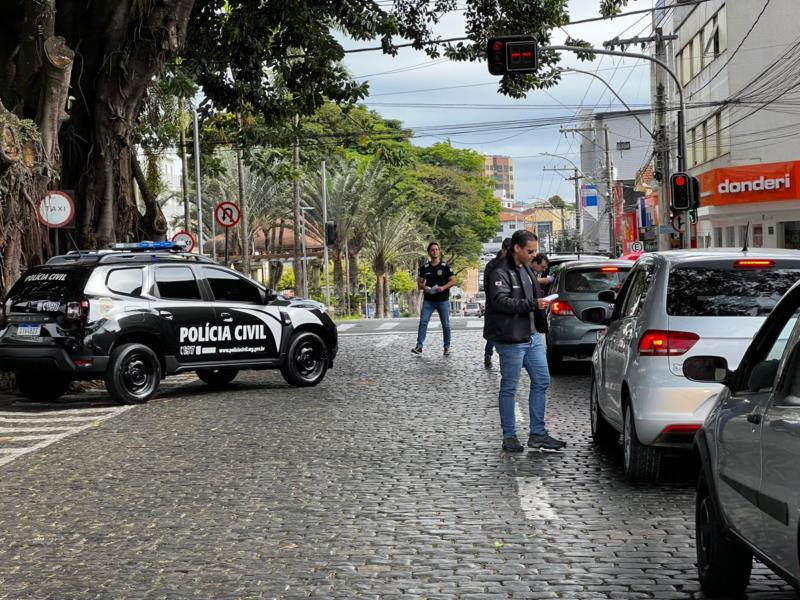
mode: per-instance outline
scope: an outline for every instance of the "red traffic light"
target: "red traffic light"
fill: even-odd
[[[496,40],[498,41],[494,41],[492,46],[493,50],[497,52],[501,52],[503,50],[504,46],[503,42]]]
[[[678,186],[682,187],[687,184],[686,183],[686,179],[683,175],[679,175],[674,178],[674,183]]]
[[[486,55],[489,72],[493,75],[505,75],[511,73],[535,73],[538,68],[538,48],[536,39],[531,36],[523,35],[511,35],[499,37],[489,38],[486,48]]]

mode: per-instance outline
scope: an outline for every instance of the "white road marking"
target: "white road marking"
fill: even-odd
[[[428,325],[428,330],[437,329],[440,327],[440,322],[436,321],[430,321]]]
[[[74,434],[94,426],[103,421],[121,414],[135,406],[122,406],[109,408],[94,408],[54,411],[50,413],[41,413],[0,411],[0,423],[7,426],[0,427],[0,466],[7,464],[24,455],[43,448]],[[23,447],[3,447],[3,443],[36,442]],[[71,414],[76,416],[62,416],[50,417],[51,414],[60,415]],[[31,427],[32,422],[44,426],[38,427]]]
[[[346,324],[341,324],[337,326],[337,330],[340,332],[346,331],[356,326],[356,324],[352,323],[344,323]]]
[[[562,520],[561,516],[557,514],[552,505],[548,488],[538,477],[516,477],[519,501],[526,519],[536,521],[547,521]]]
[[[386,322],[388,323],[383,323],[376,328],[379,330],[388,330],[393,329],[399,325],[399,322]]]
[[[483,328],[483,321],[468,321],[467,324],[467,328]]]

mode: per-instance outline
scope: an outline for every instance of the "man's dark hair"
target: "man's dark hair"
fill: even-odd
[[[433,241],[429,243],[427,247],[426,252],[429,253],[431,248],[434,246],[440,247],[438,243],[438,242]]]
[[[514,232],[511,238],[511,245],[514,246],[522,247],[526,246],[528,242],[533,241],[538,241],[538,236],[534,233],[530,231],[526,230],[518,230]]]
[[[538,263],[536,264],[541,264],[545,262],[549,262],[549,260],[547,256],[543,253],[539,253],[533,258],[533,262]]]

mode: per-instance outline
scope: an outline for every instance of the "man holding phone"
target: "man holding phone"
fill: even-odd
[[[450,267],[441,260],[441,249],[437,242],[431,242],[426,249],[430,260],[421,266],[418,273],[418,288],[424,292],[424,297],[420,320],[416,345],[412,352],[418,355],[422,354],[429,321],[434,311],[438,312],[442,326],[443,336],[444,356],[450,355],[451,332],[449,314],[449,289],[457,282]]]
[[[528,372],[531,382],[528,401],[530,418],[528,447],[545,451],[556,451],[564,448],[567,444],[550,436],[545,426],[546,395],[550,379],[544,344],[539,333],[547,333],[547,323],[545,311],[550,301],[545,298],[530,264],[538,251],[538,237],[530,231],[518,230],[513,234],[506,260],[492,271],[485,285],[487,291],[486,318],[483,338],[494,341],[500,360],[501,379],[499,395],[499,408],[503,440],[502,449],[509,452],[520,452],[524,449],[516,436],[515,399],[522,367]]]

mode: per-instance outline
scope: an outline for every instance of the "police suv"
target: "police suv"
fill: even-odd
[[[71,381],[103,378],[110,396],[120,404],[142,403],[153,397],[163,376],[195,371],[201,380],[214,387],[226,386],[243,369],[279,369],[288,383],[295,386],[313,386],[322,381],[337,352],[337,328],[323,307],[283,299],[258,284],[204,256],[182,252],[182,247],[169,242],[143,242],[132,244],[114,244],[111,251],[73,252],[52,258],[45,264],[28,270],[10,290],[0,315],[0,369],[15,372],[20,392],[30,400],[51,401],[65,393]]]

